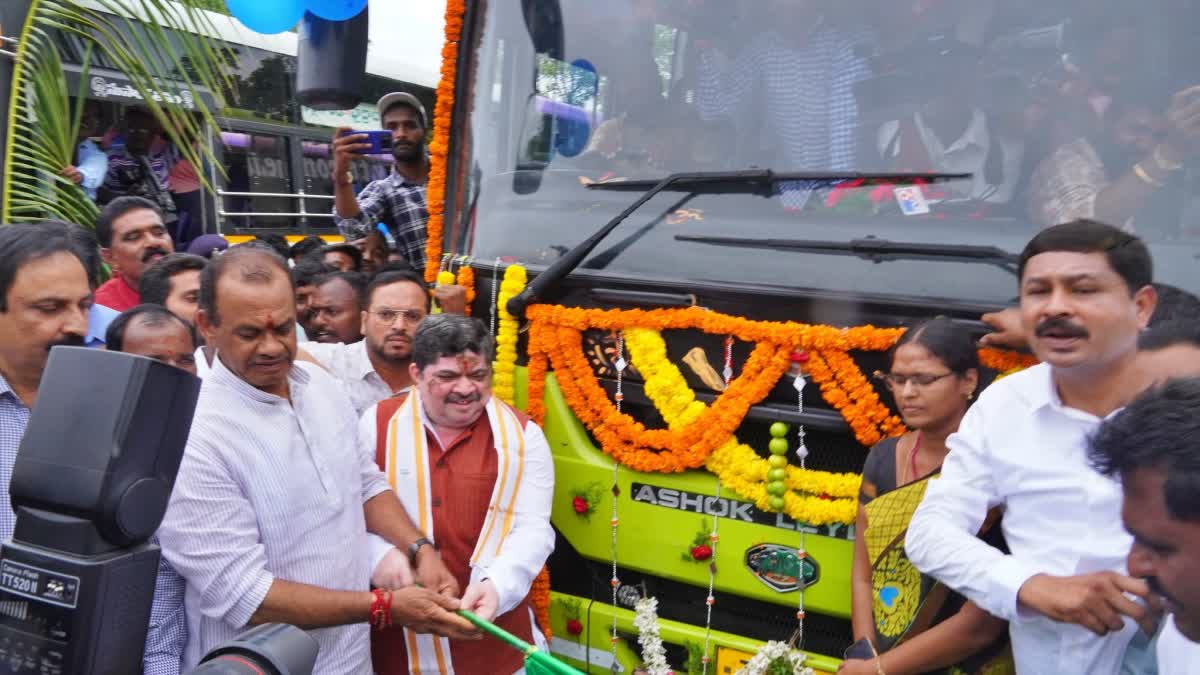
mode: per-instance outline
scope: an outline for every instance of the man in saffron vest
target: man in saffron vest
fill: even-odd
[[[361,442],[367,444],[423,537],[403,552],[375,538],[373,585],[396,589],[412,583],[414,563],[423,556],[439,555],[464,592],[461,605],[533,644],[541,639],[531,608],[529,589],[553,548],[554,535],[549,521],[554,479],[550,449],[541,429],[523,414],[490,394],[493,339],[481,320],[445,313],[427,318],[414,333],[410,371],[414,384],[410,392],[391,397],[365,411],[360,421]],[[522,655],[491,640],[463,641],[416,634],[400,627],[373,634],[373,661],[377,675],[523,674]]]

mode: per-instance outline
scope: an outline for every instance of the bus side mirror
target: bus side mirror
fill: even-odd
[[[558,0],[522,0],[522,14],[535,51],[560,61],[564,60],[564,33],[561,7]]]

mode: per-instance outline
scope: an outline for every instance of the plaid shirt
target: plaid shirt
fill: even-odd
[[[341,218],[334,209],[335,222],[342,234],[349,240],[359,239],[367,235],[378,223],[382,223],[389,228],[395,238],[398,250],[418,272],[423,272],[426,262],[425,258],[427,209],[426,202],[426,187],[409,181],[394,171],[387,177],[370,183],[356,196],[361,213],[357,218]]]
[[[160,559],[144,652],[143,675],[179,675],[181,659],[187,636],[186,615],[183,603],[184,582],[164,559]],[[0,540],[11,541],[15,526],[15,515],[12,509],[9,488],[20,442],[30,419],[30,411],[17,396],[5,378],[0,373]]]
[[[855,84],[870,75],[866,62],[854,53],[853,40],[842,31],[817,26],[802,45],[794,38],[772,30],[762,34],[726,67],[720,67],[713,51],[704,51],[698,63],[697,107],[703,120],[732,119],[742,130],[759,128],[771,137],[770,147],[777,147],[783,165],[774,167],[777,171],[820,170],[851,170],[856,165],[856,137],[859,115],[853,89]],[[795,208],[802,206],[809,194],[803,184],[780,184],[784,205]],[[755,108],[764,104],[765,111]]]

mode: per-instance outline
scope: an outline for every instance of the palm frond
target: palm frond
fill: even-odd
[[[0,204],[0,220],[8,222],[54,218],[91,226],[99,211],[81,188],[59,174],[72,163],[92,57],[116,67],[142,97],[144,106],[157,119],[182,156],[199,169],[205,162],[220,167],[211,147],[203,141],[206,129],[217,129],[214,112],[205,105],[205,92],[220,104],[223,92],[233,91],[235,81],[226,68],[227,58],[210,17],[201,9],[165,0],[93,0],[87,6],[68,0],[33,0],[18,43],[8,118],[8,146],[3,167],[3,198]],[[72,37],[84,47],[80,78],[80,91],[69,91],[61,50],[62,37]],[[195,112],[170,105],[158,93],[177,96],[187,91],[197,106]],[[196,171],[205,188],[211,190],[206,172]]]

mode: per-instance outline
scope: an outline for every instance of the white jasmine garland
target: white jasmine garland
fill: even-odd
[[[648,675],[670,675],[672,671],[666,660],[665,650],[661,639],[657,613],[657,600],[653,598],[641,598],[635,606],[635,613],[634,626],[639,630],[638,641],[642,649],[642,659],[644,663],[644,668]]]
[[[770,665],[780,659],[784,659],[794,675],[813,675],[813,670],[804,666],[805,656],[798,651],[791,649],[785,642],[771,641],[765,644],[747,663],[744,667],[737,671],[736,675],[763,675],[767,672]]]

